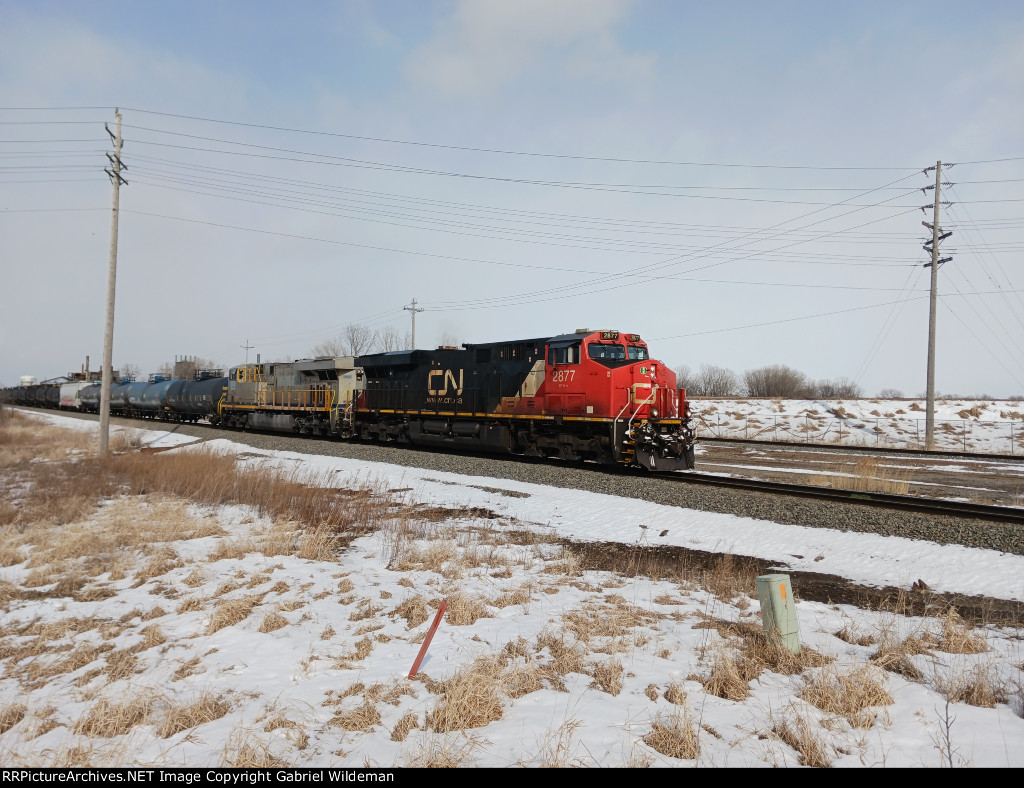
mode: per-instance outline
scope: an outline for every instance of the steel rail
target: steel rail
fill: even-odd
[[[978,504],[891,494],[845,490],[815,486],[762,481],[694,472],[654,472],[646,474],[649,478],[677,482],[780,495],[788,495],[905,511],[912,511],[936,515],[995,521],[1024,526],[1024,509],[1019,508]]]
[[[1002,461],[1024,463],[1024,453],[1010,454],[979,453],[947,450],[933,450],[862,446],[847,446],[839,444],[825,444],[809,442],[760,440],[745,438],[733,438],[702,436],[698,435],[697,444],[749,445],[766,447],[783,447],[788,449],[858,454],[876,454],[915,457],[922,459],[944,459]]]

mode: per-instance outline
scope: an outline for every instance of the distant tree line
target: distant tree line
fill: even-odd
[[[386,326],[376,331],[364,325],[352,323],[344,327],[340,333],[321,342],[312,349],[312,355],[321,357],[357,356],[377,352],[388,352],[411,349],[411,337],[409,332],[402,333],[393,326]]]
[[[810,379],[803,373],[785,365],[770,365],[745,371],[741,376],[727,368],[704,363],[696,372],[685,365],[676,370],[679,386],[686,389],[688,395],[697,396],[720,397],[736,396],[805,399],[819,398],[824,399],[855,398],[863,396],[862,388],[855,382],[845,377],[819,380]]]

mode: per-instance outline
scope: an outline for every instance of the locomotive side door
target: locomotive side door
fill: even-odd
[[[550,415],[575,415],[583,412],[585,396],[582,392],[585,384],[583,380],[580,365],[581,341],[553,343],[548,346],[547,370],[545,378],[546,393],[545,402],[545,412]]]

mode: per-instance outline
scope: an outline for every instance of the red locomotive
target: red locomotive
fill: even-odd
[[[362,390],[349,417],[354,435],[363,438],[452,447],[459,446],[506,453],[623,464],[665,471],[694,468],[694,432],[684,391],[676,389],[676,374],[666,365],[650,358],[646,344],[636,333],[579,330],[573,334],[505,342],[368,355],[356,358],[353,364],[363,372]]]

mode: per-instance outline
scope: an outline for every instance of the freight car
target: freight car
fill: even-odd
[[[116,384],[111,388],[111,414],[189,422],[203,419],[220,428],[275,430],[330,437],[437,447],[457,451],[479,451],[670,470],[688,470],[694,468],[694,428],[684,390],[677,389],[675,372],[650,357],[646,343],[636,333],[581,330],[571,334],[456,347],[239,365],[226,377]],[[99,409],[99,384],[78,391],[81,410]],[[5,400],[30,405],[20,393],[29,389],[5,389]]]

